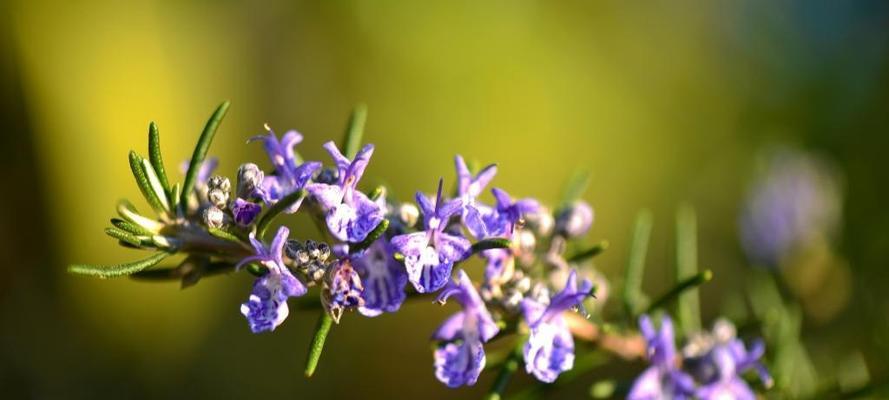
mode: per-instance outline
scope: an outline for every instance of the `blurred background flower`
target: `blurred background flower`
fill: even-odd
[[[497,186],[556,206],[562,185],[577,167],[591,172],[591,184],[583,197],[596,211],[590,237],[610,239],[611,249],[596,260],[596,269],[611,280],[622,273],[635,211],[647,206],[655,217],[644,287],[654,294],[666,288],[672,273],[673,213],[680,202],[692,204],[697,212],[700,264],[713,269],[715,280],[700,290],[705,321],[723,312],[757,308],[756,299],[739,295],[758,274],[781,274],[779,291],[801,299],[806,316],[782,335],[808,347],[812,371],[831,375],[839,359],[876,377],[889,374],[889,333],[886,256],[889,240],[885,152],[889,147],[889,5],[881,1],[697,1],[640,3],[622,2],[451,2],[435,5],[416,2],[227,2],[7,0],[0,5],[0,86],[4,132],[0,137],[4,185],[0,205],[0,387],[5,397],[127,398],[300,396],[445,398],[457,395],[434,381],[427,335],[455,308],[406,303],[399,313],[367,319],[348,314],[330,336],[324,360],[312,382],[301,377],[301,366],[315,317],[295,310],[275,335],[252,336],[237,311],[250,279],[240,274],[202,282],[193,288],[121,280],[110,283],[68,276],[63,266],[76,261],[114,262],[133,258],[100,234],[119,197],[138,198],[127,167],[126,151],[144,146],[148,121],[158,122],[168,160],[186,160],[210,109],[226,98],[233,104],[210,153],[222,159],[217,172],[233,178],[240,163],[264,161],[261,148],[244,144],[268,123],[283,132],[293,127],[306,137],[299,149],[307,159],[324,160],[322,142],[338,139],[353,105],[362,101],[370,107],[365,139],[377,148],[362,183],[369,186],[385,182],[402,201],[440,176],[452,183],[452,156],[498,164]],[[824,233],[792,256],[780,257],[780,272],[751,271],[737,211],[745,208],[759,149],[779,141],[832,160],[831,174],[843,175],[843,190],[817,200],[831,204],[814,225]],[[295,239],[317,238],[308,219],[289,220]],[[562,388],[561,397],[585,395],[589,381]],[[485,374],[479,384],[458,396],[478,396],[491,384]],[[608,372],[632,377],[640,364]],[[397,363],[391,362],[395,337],[398,341]],[[802,358],[789,355],[781,359],[792,365]]]

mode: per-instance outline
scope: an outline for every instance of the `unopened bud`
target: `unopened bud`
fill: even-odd
[[[399,217],[403,224],[407,227],[413,227],[417,222],[419,218],[419,212],[418,208],[414,205],[409,203],[403,203],[399,208]]]
[[[221,176],[217,175],[210,178],[207,185],[209,189],[218,189],[224,192],[230,192],[231,188],[230,182],[228,178]]]
[[[225,213],[220,209],[216,207],[212,206],[205,209],[202,216],[203,217],[203,221],[208,227],[215,228],[220,228],[224,226],[225,220]]]
[[[329,168],[325,168],[320,171],[314,180],[316,183],[333,184],[337,182],[338,178],[338,174],[336,170]]]
[[[578,201],[564,209],[559,215],[556,221],[556,230],[561,234],[569,238],[579,237],[586,233],[590,228],[593,222],[594,214],[592,209],[588,203],[582,201]]]
[[[228,192],[224,191],[220,188],[213,188],[208,191],[207,196],[208,200],[211,204],[217,208],[221,209],[225,208],[229,200],[229,196]]]
[[[256,164],[250,163],[245,163],[240,166],[238,170],[237,187],[237,196],[246,199],[255,198],[257,194],[257,189],[261,187],[262,182],[264,178],[264,173]]]

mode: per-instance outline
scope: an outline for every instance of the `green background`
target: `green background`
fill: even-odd
[[[558,200],[562,184],[578,167],[592,172],[585,198],[597,210],[591,240],[609,239],[612,246],[596,263],[610,278],[621,275],[635,212],[647,206],[656,216],[644,288],[651,294],[665,290],[671,280],[674,209],[684,201],[698,210],[700,264],[715,271],[715,280],[701,290],[705,322],[723,311],[724,299],[739,288],[750,269],[738,243],[737,218],[759,149],[775,143],[799,146],[830,158],[844,175],[844,230],[833,247],[841,277],[820,286],[837,313],[807,319],[802,333],[818,370],[830,374],[838,361],[862,353],[874,377],[889,374],[889,298],[885,294],[889,225],[886,153],[889,149],[889,9],[883,2],[779,1],[621,1],[379,2],[87,1],[7,0],[0,4],[0,83],[2,102],[0,228],[0,392],[13,398],[253,398],[261,396],[363,398],[445,398],[479,396],[493,379],[486,374],[476,387],[453,392],[434,380],[428,335],[454,308],[410,302],[399,313],[370,319],[348,314],[332,333],[315,379],[304,380],[301,370],[316,314],[296,311],[274,334],[252,335],[238,310],[251,285],[245,273],[204,280],[194,288],[122,280],[104,281],[68,275],[64,267],[71,262],[111,263],[139,258],[101,234],[119,198],[139,199],[125,159],[129,149],[145,152],[148,121],[158,122],[168,164],[187,158],[207,116],[222,99],[233,103],[210,152],[222,159],[219,172],[232,177],[242,161],[266,161],[259,145],[244,145],[267,122],[280,133],[295,127],[306,136],[299,149],[306,158],[329,161],[319,145],[340,137],[352,105],[362,101],[370,107],[365,140],[377,145],[364,184],[388,183],[404,200],[416,190],[432,191],[439,175],[453,181],[453,154],[500,166],[495,184],[518,196],[533,196],[551,204]],[[295,218],[291,225],[299,237],[315,235],[308,220]],[[631,377],[642,364],[618,363],[609,374]],[[563,389],[562,396],[586,393],[591,377]]]

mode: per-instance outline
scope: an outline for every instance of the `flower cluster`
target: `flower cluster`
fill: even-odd
[[[767,387],[772,385],[772,379],[760,361],[766,349],[761,341],[757,341],[748,349],[742,341],[737,338],[734,325],[725,320],[718,320],[714,325],[712,332],[701,332],[691,337],[681,353],[677,353],[675,345],[673,323],[667,315],[662,318],[660,330],[656,330],[649,316],[641,316],[639,322],[639,327],[646,342],[648,358],[652,365],[637,378],[628,396],[629,400],[686,399],[696,398],[704,400],[730,399],[743,400],[756,400],[754,392],[740,375],[749,370],[755,370],[759,375],[761,382]]]
[[[157,252],[146,260],[109,267],[72,265],[71,272],[107,277],[127,275],[145,278],[180,279],[185,287],[215,272],[245,270],[256,276],[251,290],[240,310],[252,333],[272,332],[288,319],[292,298],[306,296],[323,310],[306,374],[311,375],[329,326],[353,310],[366,318],[396,312],[409,297],[457,303],[461,309],[445,320],[432,335],[435,377],[449,388],[476,384],[487,363],[486,344],[503,337],[517,337],[516,350],[507,357],[515,371],[522,362],[527,373],[543,383],[552,383],[575,365],[575,339],[602,328],[588,321],[588,310],[600,311],[608,296],[608,282],[589,260],[605,249],[605,242],[590,247],[582,241],[593,225],[594,210],[576,195],[567,197],[554,211],[532,198],[515,198],[499,187],[487,189],[498,172],[495,164],[472,169],[460,155],[455,156],[455,189],[447,191],[442,177],[432,195],[419,190],[411,203],[390,198],[384,186],[365,193],[359,186],[375,149],[372,144],[359,145],[363,120],[352,125],[341,147],[330,141],[323,145],[333,162],[305,161],[295,149],[304,137],[292,130],[279,138],[270,128],[247,141],[262,143],[270,168],[247,162],[238,167],[236,181],[214,174],[216,160],[205,156],[209,143],[228,106],[226,102],[209,120],[191,160],[184,165],[185,183],[171,185],[163,169],[156,126],[152,123],[149,134],[149,160],[131,152],[130,164],[141,191],[157,214],[157,219],[142,215],[130,203],[122,203],[107,233],[125,246]],[[639,321],[652,365],[636,382],[629,396],[634,399],[685,398],[752,398],[752,391],[737,375],[752,368],[769,378],[758,361],[764,350],[759,343],[748,350],[724,324],[690,342],[681,355],[677,355],[669,318],[664,319],[658,332],[646,316]],[[291,239],[288,226],[279,226],[270,241],[265,237],[277,215],[303,213],[316,223],[323,240]],[[188,256],[175,268],[151,268],[171,254]],[[477,272],[467,260],[478,258],[485,266]],[[617,341],[632,341],[633,332],[623,334]]]

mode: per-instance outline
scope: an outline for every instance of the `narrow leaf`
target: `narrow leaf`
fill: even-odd
[[[365,124],[367,115],[367,108],[363,103],[356,106],[351,115],[349,121],[342,144],[344,154],[347,158],[352,159],[356,155],[360,148]]]
[[[123,219],[116,218],[112,218],[111,223],[116,227],[134,235],[149,236],[153,235],[154,233],[146,229],[141,226]]]
[[[281,199],[265,212],[257,223],[257,236],[261,239],[263,238],[269,226],[278,215],[291,206],[304,198],[306,194],[306,190],[299,190],[288,195]]]
[[[223,229],[211,227],[207,231],[213,236],[225,240],[238,243],[243,243],[239,237],[232,233]]]
[[[175,214],[179,212],[179,204],[182,188],[181,183],[177,183],[173,185],[170,191],[171,212]]]
[[[697,223],[694,209],[684,204],[677,210],[676,221],[676,281],[680,282],[693,276],[698,272],[697,257]],[[701,322],[698,290],[693,288],[679,295],[677,302],[677,315],[680,326],[684,333],[688,335],[701,330]]]
[[[145,171],[142,157],[141,157],[133,151],[130,151],[129,156],[129,161],[131,169],[137,184],[140,190],[147,201],[154,210],[159,213],[165,212],[166,208],[157,195],[154,190]]]
[[[566,259],[570,263],[577,263],[596,256],[608,249],[609,245],[609,241],[603,241],[597,244],[596,244],[589,248],[571,256]]]
[[[511,240],[504,238],[489,238],[477,242],[473,244],[470,251],[474,254],[478,253],[482,251],[493,249],[505,249],[511,247]]]
[[[219,105],[207,122],[193,152],[186,175],[179,201],[180,204],[187,204],[188,197],[190,196],[194,189],[201,164],[204,160],[220,123],[229,108],[230,103],[226,101]]]
[[[152,166],[157,174],[160,183],[166,193],[170,194],[170,185],[165,170],[162,156],[160,146],[159,132],[156,124],[152,121],[149,126],[149,158]]]
[[[143,170],[153,191],[166,211],[170,211],[171,209],[167,196],[167,192],[161,183],[151,163],[143,158],[142,163]]]
[[[148,258],[130,263],[126,263],[108,266],[103,266],[79,264],[69,266],[68,271],[71,273],[94,276],[101,278],[110,278],[128,275],[138,272],[155,265],[171,254],[164,252],[158,252]]]
[[[590,173],[585,170],[576,170],[566,183],[563,190],[560,208],[567,206],[581,198],[586,190],[590,179]]]
[[[125,200],[120,200],[117,206],[118,214],[124,219],[132,223],[142,227],[152,232],[159,232],[164,225],[157,221],[141,215],[129,201]]]
[[[652,216],[649,210],[642,210],[637,215],[631,241],[627,267],[626,266],[623,295],[623,301],[628,316],[635,316],[640,308],[639,304],[642,300],[641,286],[644,274],[644,267],[648,244],[652,226]]]
[[[321,314],[317,323],[314,336],[310,346],[305,371],[305,376],[310,377],[313,375],[316,369],[323,350],[326,339],[332,325],[333,319],[326,310],[322,310]]]
[[[136,247],[142,247],[142,242],[137,236],[126,231],[115,227],[106,228],[104,232],[111,237],[119,240]]]
[[[367,236],[362,242],[351,245],[349,251],[355,253],[366,249],[370,246],[385,233],[389,225],[389,220],[384,218]]]
[[[658,309],[667,306],[672,301],[678,298],[682,294],[692,289],[696,288],[702,284],[708,282],[712,279],[712,272],[709,270],[705,270],[697,274],[680,282],[670,290],[652,303],[644,313],[650,313]]]

